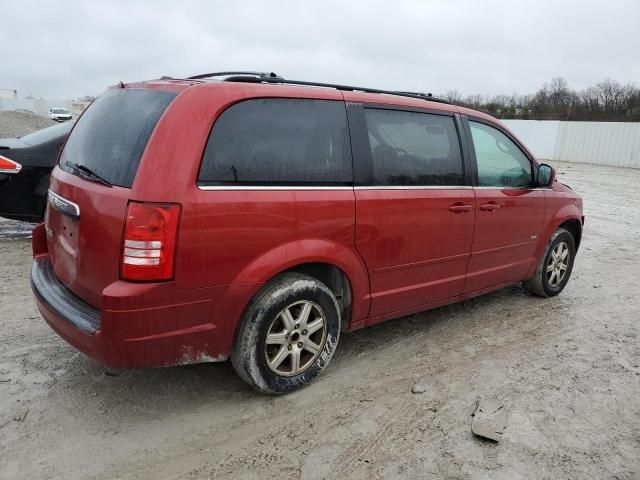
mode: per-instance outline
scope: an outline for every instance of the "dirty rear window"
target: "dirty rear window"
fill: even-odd
[[[92,103],[78,121],[65,146],[60,161],[60,168],[72,174],[74,170],[66,162],[85,166],[98,175],[114,185],[131,188],[142,155],[149,139],[160,117],[176,94],[172,92],[144,89],[112,89],[103,94]]]

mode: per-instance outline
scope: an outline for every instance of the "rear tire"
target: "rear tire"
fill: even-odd
[[[338,303],[332,291],[323,283],[312,277],[297,273],[285,273],[273,279],[252,300],[243,317],[237,333],[231,357],[232,365],[241,378],[257,390],[271,394],[284,394],[299,388],[313,381],[329,363],[339,340],[341,318]]]
[[[549,297],[557,295],[564,289],[570,277],[574,262],[576,251],[574,239],[571,233],[563,228],[559,228],[552,236],[543,255],[539,261],[534,277],[524,282],[524,286],[527,291],[532,294],[541,297]]]

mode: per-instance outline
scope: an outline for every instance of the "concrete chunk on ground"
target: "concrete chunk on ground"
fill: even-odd
[[[508,421],[508,409],[502,404],[494,402],[487,402],[482,400],[477,402],[476,409],[472,415],[471,431],[477,436],[489,439],[498,442],[501,440]]]
[[[412,387],[411,392],[414,394],[421,394],[426,392],[427,390],[427,386],[422,384],[417,384]]]

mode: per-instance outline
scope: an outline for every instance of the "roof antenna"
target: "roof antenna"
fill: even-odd
[[[121,81],[119,83],[119,87],[124,89],[125,88],[125,84]]]

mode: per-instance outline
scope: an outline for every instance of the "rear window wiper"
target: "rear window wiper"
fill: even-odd
[[[74,162],[66,161],[65,165],[69,166],[72,170],[80,174],[83,178],[94,181],[110,187],[114,186],[110,182],[91,170],[91,169],[83,165],[80,165]]]

